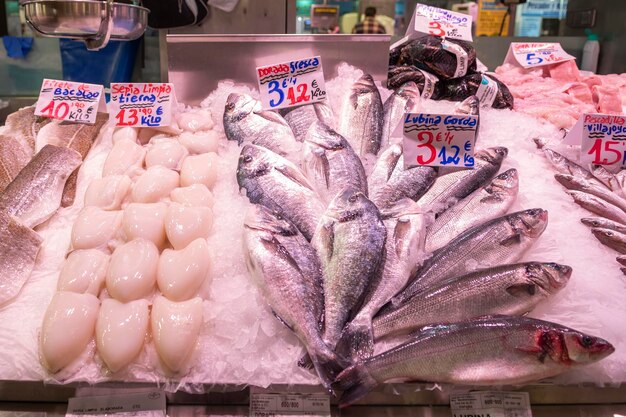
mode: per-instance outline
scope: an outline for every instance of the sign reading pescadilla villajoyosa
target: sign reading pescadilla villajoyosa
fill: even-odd
[[[408,113],[405,117],[403,128],[404,137],[403,141],[404,159],[405,168],[419,165],[432,166],[452,166],[470,168],[474,167],[474,147],[476,131],[478,123],[478,117],[473,115],[445,115],[417,113],[418,114]]]
[[[98,112],[106,112],[106,107],[102,85],[66,81],[49,79],[44,79],[42,85],[37,103],[35,109],[35,115],[67,121],[79,123],[94,124],[96,120],[96,116]]]
[[[307,58],[282,63],[256,67],[257,76],[263,109],[279,109],[307,104],[327,99],[321,59],[319,56]]]
[[[171,126],[173,112],[176,110],[176,100],[173,83],[113,83],[111,86],[111,99],[109,105],[111,117],[113,117],[117,126],[144,127],[156,127]]]
[[[565,138],[564,143],[570,145],[580,145],[581,149],[580,160],[582,164],[590,164],[620,167],[626,167],[626,116],[595,113],[585,113],[580,117],[578,121]]]
[[[525,68],[530,68],[550,65],[571,60],[575,60],[575,57],[568,54],[563,49],[560,43],[531,43],[512,42],[505,58],[504,62],[515,65],[519,65]]]

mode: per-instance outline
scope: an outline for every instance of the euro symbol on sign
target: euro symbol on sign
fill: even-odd
[[[464,144],[464,149],[467,153],[468,152],[471,150],[471,141],[466,141],[465,146]]]
[[[314,89],[318,87],[317,81],[315,80],[313,80],[311,84],[312,88]]]

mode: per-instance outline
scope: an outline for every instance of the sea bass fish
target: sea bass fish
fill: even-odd
[[[611,220],[624,224],[626,224],[626,212],[625,212],[619,208],[603,199],[587,193],[578,191],[570,191],[567,193],[571,195],[576,203],[585,209],[593,213]]]
[[[387,146],[394,131],[401,122],[404,117],[405,113],[412,113],[417,112],[417,107],[421,100],[421,93],[416,83],[411,81],[404,84],[397,89],[385,102],[383,106],[384,119],[382,131],[382,136],[381,143],[383,147]]]
[[[502,265],[469,273],[460,277],[456,277],[430,289],[424,291],[409,299],[397,309],[378,316],[374,319],[373,328],[375,340],[400,334],[407,334],[429,324],[464,321],[475,317],[498,314],[509,315],[522,315],[529,312],[540,302],[559,291],[568,283],[572,270],[569,266],[550,263],[527,262],[529,263]]]
[[[361,161],[346,139],[322,122],[316,120],[305,135],[304,171],[308,178],[312,179],[316,188],[325,201],[330,201],[345,187],[350,186],[367,196],[368,192],[367,178]]]
[[[626,201],[617,194],[612,192],[605,187],[599,186],[582,178],[566,174],[555,174],[555,179],[562,185],[570,190],[578,191],[593,195],[602,199],[626,212]]]
[[[423,196],[419,201],[422,206],[431,208],[436,214],[440,214],[457,201],[467,196],[480,187],[484,185],[494,177],[499,170],[503,160],[508,155],[508,150],[503,147],[495,147],[486,149],[476,152],[475,157],[475,167],[472,169],[466,169],[454,172],[438,177],[433,185]]]
[[[334,119],[332,111],[328,105],[322,102],[319,102],[311,104],[307,104],[300,106],[289,108],[279,110],[279,114],[284,118],[292,130],[297,141],[301,142],[304,140],[308,130],[312,124],[319,120],[331,128],[334,126]]]
[[[582,218],[581,222],[587,226],[593,228],[600,228],[614,230],[626,234],[626,225],[624,224],[600,217],[590,217],[588,218]]]
[[[408,287],[392,299],[392,305],[397,306],[405,302],[417,293],[433,287],[448,279],[463,275],[479,268],[487,268],[506,263],[516,262],[544,231],[547,225],[548,215],[547,211],[538,208],[517,212],[497,218],[469,229],[459,235],[443,247],[435,252],[411,278],[411,282]]]
[[[401,145],[393,144],[386,149],[379,157],[368,180],[370,195],[370,199],[382,210],[392,207],[400,200],[405,199],[419,200],[425,194],[435,181],[437,177],[437,171],[434,167],[422,166],[409,167],[405,169],[403,158],[403,149]]]
[[[277,112],[262,110],[260,102],[245,94],[231,93],[228,97],[225,107],[223,122],[225,133],[228,140],[235,140],[240,145],[249,142],[269,149],[283,156],[295,151],[299,148],[297,141],[289,125]]]
[[[301,171],[288,160],[273,152],[263,147],[252,145],[245,145],[241,152],[237,172],[237,178],[239,186],[246,189],[249,200],[255,204],[261,204],[279,213],[293,223],[309,241],[312,237],[319,220],[324,213],[325,207],[312,186]]]
[[[381,146],[382,132],[384,120],[383,110],[383,106],[379,92],[370,74],[365,74],[353,84],[350,95],[343,104],[340,121],[339,120],[338,132],[347,139],[357,154],[362,157],[366,154],[370,154],[377,155]]]
[[[610,248],[622,254],[626,254],[626,234],[613,230],[609,229],[595,228],[590,229],[594,235],[601,243]]]
[[[425,251],[432,252],[444,246],[460,233],[470,228],[505,214],[517,197],[519,183],[517,170],[511,169],[495,177],[489,185],[472,193],[441,214],[429,228],[426,238]]]
[[[36,258],[42,244],[43,240],[39,235],[30,228],[23,224],[14,217],[1,210],[0,211],[0,305],[4,304],[15,297],[19,292],[28,279],[35,265]]]
[[[373,353],[374,347],[374,338],[372,332],[372,318],[388,300],[406,285],[412,271],[419,266],[425,257],[423,252],[426,220],[419,206],[411,200],[404,200],[396,204],[394,216],[384,220],[387,234],[383,272],[374,279],[367,291],[362,307],[352,321],[346,325],[342,333],[341,339],[337,346],[337,352],[348,352],[353,359],[370,357]]]
[[[523,384],[554,376],[571,369],[598,361],[610,355],[615,349],[610,343],[600,338],[588,335],[562,325],[525,317],[488,317],[478,320],[428,328],[402,345],[347,368],[338,376],[334,387],[345,392],[340,401],[340,407],[345,407],[354,403],[377,385],[392,379],[428,381],[466,385],[494,385]]]
[[[244,223],[244,242],[247,267],[275,316],[295,333],[305,346],[325,387],[330,388],[330,380],[342,367],[336,354],[323,342],[321,333],[324,309],[324,299],[321,268],[318,258],[312,247],[292,224],[263,206],[255,205],[249,211]]]
[[[79,153],[71,149],[59,147],[52,145],[45,145],[30,161],[0,195],[0,209],[16,217],[28,227],[32,228],[45,221],[53,215],[60,206],[63,190],[66,182],[71,173],[81,164],[82,159]]]
[[[325,308],[325,326],[324,339],[329,347],[334,349],[339,339],[341,332],[353,311],[360,305],[368,287],[380,272],[384,256],[383,250],[386,238],[386,228],[375,205],[360,191],[347,188],[334,198],[320,221],[311,242],[320,257],[324,280]]]

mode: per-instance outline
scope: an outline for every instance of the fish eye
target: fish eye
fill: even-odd
[[[235,104],[233,103],[227,103],[226,106],[226,110],[230,111],[234,109],[235,108]]]
[[[252,162],[253,158],[253,157],[249,155],[245,155],[243,158],[244,163],[247,163]]]
[[[352,203],[356,202],[358,197],[357,194],[355,194],[351,195],[348,199],[348,201]]]
[[[581,340],[581,342],[582,346],[588,348],[592,346],[595,339],[589,336],[583,336]]]

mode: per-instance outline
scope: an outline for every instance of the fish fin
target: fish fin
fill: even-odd
[[[505,246],[510,246],[518,244],[522,243],[521,242],[521,235],[520,233],[516,233],[516,234],[505,239],[501,241],[500,240],[500,245]]]
[[[272,314],[284,325],[292,331],[294,331],[293,327],[289,324],[283,319],[272,309]]]
[[[330,180],[329,176],[330,166],[326,153],[322,151],[323,152],[314,152],[313,154],[314,156],[312,164],[311,163],[313,170],[318,178],[323,178],[325,186],[328,190],[329,186]]]
[[[313,366],[318,375],[322,384],[328,391],[331,395],[335,395],[334,391],[331,386],[338,374],[351,364],[326,347],[322,352],[316,352],[309,355]]]
[[[506,288],[507,293],[515,297],[526,297],[529,295],[535,295],[537,291],[536,284],[516,284],[510,286]]]
[[[374,338],[371,324],[371,320],[362,319],[358,316],[343,329],[340,339],[335,347],[335,351],[339,354],[346,357],[350,357],[354,360],[363,360],[373,356],[374,348]]]
[[[277,123],[284,126],[289,127],[289,126],[285,119],[279,114],[273,111],[269,111],[263,110],[265,111],[256,111],[255,114],[271,122],[276,123]]]
[[[273,236],[271,237],[261,237],[261,242],[266,249],[271,252],[277,254],[281,258],[288,262],[292,267],[302,275],[304,274],[299,265],[284,246]]]
[[[409,241],[407,237],[411,229],[411,222],[407,219],[399,218],[394,229],[394,233],[393,237],[394,241],[394,248],[397,256],[401,258],[405,252],[406,254],[406,245]]]
[[[327,222],[317,229],[319,238],[321,241],[323,247],[327,248],[326,253],[327,251],[326,262],[333,258],[334,251],[334,222]],[[322,256],[320,253],[320,257]]]
[[[291,167],[287,165],[281,165],[273,168],[275,169],[290,180],[299,185],[312,191],[314,190],[311,184],[301,172],[295,168]]]
[[[354,403],[363,397],[377,385],[378,385],[377,381],[370,375],[363,363],[358,363],[341,372],[331,387],[334,389],[343,391],[343,394],[340,400],[339,405],[340,408],[344,408]]]

